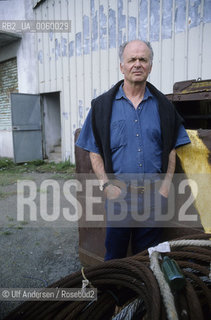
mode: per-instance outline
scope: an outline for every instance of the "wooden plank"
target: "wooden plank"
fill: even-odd
[[[91,2],[91,31],[91,44],[92,74],[92,96],[93,98],[97,96],[101,93],[100,82],[100,66],[99,45],[99,1],[97,0],[93,0],[93,2]]]
[[[68,53],[69,33],[63,32],[61,35],[61,48],[62,70],[62,91],[60,96],[61,114],[61,125],[63,129],[61,133],[62,135],[62,157],[65,161],[70,159],[73,160],[71,157],[71,149],[75,148],[72,142],[71,133],[70,112],[71,105],[70,94],[70,63]],[[69,19],[69,7],[68,9],[69,3],[65,0],[61,0],[61,21],[65,21]]]
[[[83,50],[83,38],[82,25],[83,27],[82,18],[82,1],[76,1],[75,4],[75,16],[77,17],[75,27],[76,27],[75,32],[76,37],[75,40],[76,65],[76,75],[77,95],[77,99],[76,103],[78,116],[78,127],[81,127],[84,121],[84,71]]]
[[[85,0],[83,0],[83,56],[84,72],[83,76],[84,96],[84,114],[83,112],[84,117],[83,122],[91,106],[92,92],[91,87],[92,89],[92,82],[91,61],[91,29],[90,8],[90,3]]]
[[[109,72],[108,76],[109,88],[117,82],[118,80],[124,78],[119,70],[119,63],[120,63],[118,55],[118,48],[119,50],[118,41],[118,18],[117,1],[115,1],[109,0],[108,27],[108,48],[109,46],[108,58]]]
[[[69,35],[69,45],[68,43],[69,51],[68,49],[69,55],[69,61],[70,67],[69,76],[70,80],[69,84],[70,102],[69,111],[65,111],[63,115],[64,116],[66,120],[70,122],[70,130],[68,133],[70,136],[71,142],[70,140],[71,150],[70,148],[71,154],[71,161],[74,161],[74,138],[73,136],[75,131],[78,127],[78,123],[77,96],[76,65],[75,44],[76,25],[75,12],[75,0],[74,0],[69,3],[68,10],[68,14],[70,22],[71,20],[72,26],[71,31]]]
[[[211,43],[210,39],[211,29],[211,23],[208,23],[204,25],[203,41],[202,52],[202,79],[210,79],[211,71],[210,73],[211,67],[211,58],[210,60],[211,54]]]
[[[174,77],[174,82],[175,82],[183,80],[188,80],[186,79],[185,64],[184,58],[185,54],[185,49],[184,51],[185,45],[185,37],[184,33],[179,33],[175,35],[175,41],[174,60],[174,68],[175,72]]]
[[[128,1],[128,8],[127,12],[128,16],[127,21],[128,27],[127,25],[128,30],[128,34],[127,39],[129,40],[133,40],[138,38],[138,22],[139,2],[135,0],[130,0],[132,1]]]
[[[44,61],[43,42],[43,33],[39,32],[37,32],[36,35],[37,52],[38,66],[39,84],[39,91],[40,93],[44,92],[44,83],[45,79],[44,74],[44,65],[45,61]],[[41,6],[35,11],[36,13],[36,20],[42,20],[42,9],[41,11],[42,6]]]
[[[116,5],[117,9],[116,13],[117,19],[117,52],[116,54],[118,60],[118,52],[119,46],[123,43],[128,40],[127,25],[127,0],[118,1],[116,0]],[[119,65],[117,65],[118,79],[118,80],[122,78],[122,74],[120,70]]]
[[[109,88],[109,75],[108,54],[108,31],[107,16],[108,12],[107,7],[107,0],[100,0],[99,5],[99,41],[99,52],[100,58],[99,56],[100,70],[100,91],[101,93],[108,90]]]
[[[43,32],[42,39],[43,45],[44,63],[44,91],[46,92],[50,92],[51,87],[50,84],[51,74],[49,66],[49,32]],[[42,11],[42,19],[44,23],[44,27],[49,18],[48,16],[49,10],[49,8],[47,2],[45,3],[43,3],[40,7]]]
[[[166,40],[162,40],[162,58],[161,56],[162,61],[161,66],[161,71],[160,71],[162,76],[161,83],[161,89],[164,94],[173,92],[172,91],[173,85],[173,76],[172,65],[173,67],[172,58],[172,49],[173,41],[170,39],[164,39]]]
[[[60,32],[55,32],[55,53],[56,71],[56,91],[61,91],[62,89],[62,60],[61,43],[61,39],[62,37]],[[54,1],[53,4],[54,14],[55,20],[59,20],[58,21],[62,20],[61,17],[61,2],[59,1]]]
[[[56,90],[56,64],[55,45],[55,32],[51,31],[53,32],[49,32],[48,37],[49,35],[49,62],[50,82],[50,90],[51,92],[55,92]],[[54,9],[53,2],[49,2],[48,5],[48,19],[54,21],[55,19],[54,13]]]
[[[198,79],[200,76],[200,74],[198,74],[198,63],[199,59],[200,39],[200,26],[192,28],[189,30],[188,49],[188,72],[187,79]]]
[[[154,42],[152,43],[151,43],[154,53],[154,61],[151,74],[150,73],[149,81],[154,85],[159,88],[160,83],[160,79],[159,74],[160,74],[159,53],[159,42]]]

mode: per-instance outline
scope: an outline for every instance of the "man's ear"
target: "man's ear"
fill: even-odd
[[[123,75],[124,73],[123,64],[124,63],[120,62],[120,69],[122,73]]]

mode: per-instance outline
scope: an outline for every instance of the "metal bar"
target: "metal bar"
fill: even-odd
[[[41,125],[22,125],[20,126],[14,126],[12,127],[13,131],[40,131],[41,129]]]
[[[172,100],[173,101],[191,101],[195,100],[196,101],[207,100],[211,100],[211,92],[200,92],[196,93],[192,93],[181,95],[183,94],[177,95],[173,95]]]
[[[186,119],[191,119],[202,120],[206,120],[211,119],[211,115],[184,115],[183,113],[183,118]]]

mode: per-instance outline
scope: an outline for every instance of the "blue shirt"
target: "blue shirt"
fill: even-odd
[[[152,95],[146,86],[144,97],[136,110],[130,100],[126,96],[121,85],[113,102],[110,130],[110,143],[112,156],[113,170],[115,174],[128,173],[134,173],[138,174],[149,173],[161,173],[162,142],[159,113],[157,99]],[[90,110],[77,141],[76,145],[90,152],[99,153],[98,147],[95,141],[92,129],[91,114],[91,110]],[[174,148],[191,142],[182,124],[179,129],[177,141]]]

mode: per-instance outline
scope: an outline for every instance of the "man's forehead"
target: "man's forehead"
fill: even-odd
[[[133,41],[129,43],[128,43],[125,48],[124,53],[129,54],[127,53],[133,54],[134,52],[137,53],[140,51],[140,52],[144,52],[148,53],[150,51],[146,44],[144,42],[138,41]]]
[[[129,45],[125,47],[125,49],[123,55],[124,56],[137,57],[135,58],[142,57],[146,57],[150,55],[150,51],[148,47],[147,47],[144,43],[142,47],[142,45],[129,46]]]
[[[139,53],[135,54],[131,52],[132,53],[127,54],[127,59],[128,57],[131,58],[137,59],[140,58],[147,58],[149,55],[146,53],[141,52],[143,53]]]

